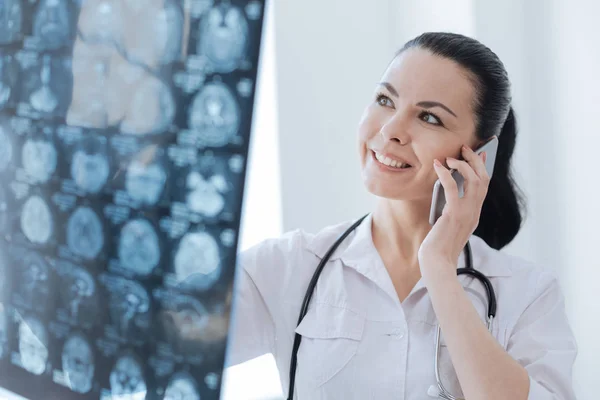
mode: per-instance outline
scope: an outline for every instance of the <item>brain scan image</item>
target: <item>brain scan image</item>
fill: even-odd
[[[11,138],[11,133],[9,130],[8,126],[0,124],[0,172],[5,171],[9,165],[11,165],[13,158],[13,146]]]
[[[12,288],[9,286],[12,282],[12,278],[14,271],[13,264],[8,256],[6,247],[0,245],[0,300],[1,304],[5,301],[10,293]]]
[[[140,363],[133,357],[128,355],[124,355],[117,360],[111,372],[109,377],[112,399],[125,400],[143,400],[146,398],[147,388],[142,367]]]
[[[19,72],[18,67],[15,61],[11,56],[6,55],[4,56],[0,56],[0,110],[6,107],[13,96],[14,89],[18,83],[18,76]]]
[[[70,250],[75,254],[89,260],[94,259],[102,249],[104,244],[104,240],[102,224],[96,213],[89,207],[84,206],[78,208],[70,217],[67,224],[67,244]]]
[[[110,171],[109,161],[102,143],[96,138],[87,138],[81,146],[74,152],[71,164],[71,175],[78,187],[89,193],[98,193],[102,188],[108,179]]]
[[[89,305],[96,293],[96,285],[91,275],[83,269],[78,268],[71,274],[68,285],[63,293],[66,298],[65,302],[67,306],[68,312],[71,318],[75,320],[80,319],[81,315],[82,306]],[[89,311],[89,308],[85,309]]]
[[[159,263],[161,253],[159,240],[155,230],[151,223],[144,219],[139,218],[128,221],[122,228],[119,242],[118,251],[119,259],[122,266],[135,274],[144,276],[150,274]]]
[[[126,134],[139,135],[161,133],[166,130],[171,124],[175,115],[175,101],[170,90],[164,82],[157,78],[151,75],[147,75],[139,84],[132,95],[131,102],[128,106],[128,110],[120,127],[121,131]]]
[[[92,41],[103,41],[120,46],[123,44],[123,28],[125,25],[122,1],[118,0],[87,0],[83,2],[80,14],[78,26],[85,40]]]
[[[46,303],[49,297],[50,286],[49,266],[41,255],[37,253],[31,252],[26,254],[23,260],[19,290],[19,295],[24,302],[29,306],[42,305]]]
[[[62,363],[62,367],[68,387],[73,391],[79,393],[86,393],[90,391],[92,387],[95,367],[94,357],[92,349],[88,341],[82,336],[78,334],[73,334],[66,341],[63,348],[61,357]]]
[[[30,95],[29,101],[32,107],[37,111],[47,114],[53,113],[59,107],[59,101],[57,96],[50,87],[50,81],[52,77],[51,72],[51,56],[45,55],[42,60],[42,65],[40,75],[41,86]]]
[[[9,318],[7,314],[8,311],[3,304],[0,304],[0,359],[2,359],[8,354],[9,350]]]
[[[11,211],[10,211],[6,192],[4,188],[0,186],[0,232],[6,232],[11,218]]]
[[[24,144],[22,150],[22,159],[23,167],[28,176],[36,183],[46,183],[55,171],[56,170],[58,161],[57,152],[54,145],[48,140],[39,138],[39,139],[29,138]]]
[[[221,268],[221,261],[219,247],[214,237],[206,232],[190,232],[183,236],[181,240],[175,256],[174,262],[175,278],[177,285],[186,290],[205,290],[211,287],[220,276]]]
[[[45,49],[53,50],[68,44],[71,33],[71,28],[68,4],[66,0],[40,0],[37,10],[34,16],[33,28],[34,34],[40,41],[42,45]]]
[[[34,317],[25,317],[20,324],[18,329],[19,335],[18,346],[22,365],[25,370],[35,375],[40,375],[45,372],[48,359],[48,335],[46,330],[41,321]]]
[[[181,56],[182,51],[183,33],[184,21],[182,11],[175,0],[165,0],[164,4],[155,17],[155,22],[156,42],[159,47],[161,56],[160,61],[161,64],[168,64],[178,60]]]
[[[202,343],[205,339],[206,332],[209,327],[210,317],[205,308],[197,299],[186,296],[180,296],[168,308],[162,319],[167,336],[167,340],[177,354],[193,357],[198,355],[202,351],[201,347]]]
[[[189,124],[190,128],[198,131],[203,142],[206,146],[221,147],[226,145],[238,132],[241,116],[239,106],[236,99],[230,89],[222,83],[214,82],[205,85],[195,96],[192,102],[189,113]]]
[[[151,162],[147,163],[142,160],[133,160],[129,165],[126,172],[125,181],[125,188],[131,199],[145,205],[153,205],[157,203],[160,197],[166,182],[167,174],[161,163]]]
[[[21,229],[26,238],[31,242],[35,244],[46,244],[52,235],[54,226],[50,209],[46,203],[41,197],[34,195],[27,200],[22,208],[20,221],[21,223]]]
[[[248,44],[248,24],[241,9],[233,6],[224,5],[214,7],[207,12],[200,22],[198,36],[197,53],[205,57],[216,72],[223,73],[227,73],[232,71],[237,68],[240,62],[246,55]]]
[[[192,376],[185,372],[181,372],[176,374],[171,378],[165,391],[165,394],[162,400],[201,400],[201,399],[196,381],[192,377]]]
[[[94,128],[106,128],[108,124],[108,117],[106,88],[109,81],[111,51],[106,45],[96,44],[91,45],[77,40],[73,50],[72,66],[73,82],[72,100],[67,111],[67,125]]]
[[[0,4],[0,44],[5,45],[13,42],[19,39],[22,27],[23,15],[21,0],[3,0]]]
[[[229,189],[228,184],[224,176],[219,174],[215,174],[206,179],[200,172],[194,171],[188,175],[186,182],[186,186],[188,193],[186,200],[188,208],[192,211],[211,218],[217,216],[223,209],[225,205],[225,200],[224,195]]]
[[[128,0],[124,2],[129,12],[129,16],[134,22],[126,26],[128,31],[125,37],[125,47],[130,58],[152,68],[171,63],[178,60],[182,54],[183,30],[186,24],[180,7],[181,1],[175,0],[145,0],[141,1]],[[129,30],[137,32],[130,35]]]
[[[110,312],[113,323],[118,332],[121,337],[128,338],[135,335],[140,329],[145,331],[150,307],[150,299],[145,289],[136,283],[121,278],[116,286],[118,286],[110,293]]]

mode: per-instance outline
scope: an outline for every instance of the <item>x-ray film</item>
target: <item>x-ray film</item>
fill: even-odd
[[[0,5],[0,386],[27,399],[162,400],[207,400],[219,398],[228,335],[244,185],[248,155],[265,4],[265,0],[1,0]]]

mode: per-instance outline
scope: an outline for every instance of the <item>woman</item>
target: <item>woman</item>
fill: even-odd
[[[310,280],[320,260],[339,236],[356,221],[350,221],[326,228],[314,235],[298,230],[265,241],[242,253],[236,290],[234,330],[228,362],[233,365],[270,352],[274,354],[287,396],[293,342],[296,332],[303,339],[298,350],[294,393],[300,399],[420,399],[440,396],[434,365],[437,324],[441,326],[440,377],[444,387],[454,396],[470,399],[574,399],[571,375],[577,348],[565,313],[562,293],[554,275],[521,259],[498,252],[515,237],[521,226],[520,199],[509,169],[516,138],[516,121],[511,105],[510,83],[503,65],[494,53],[477,41],[457,34],[426,33],[406,43],[389,65],[359,125],[359,151],[365,187],[379,199],[375,208],[335,251],[320,276],[306,315],[297,327],[299,312]],[[472,249],[473,267],[489,278],[497,296],[497,314],[490,333],[483,322],[487,304],[486,291],[476,279],[456,275],[457,268],[466,266],[463,250],[468,241]],[[428,221],[435,180],[440,179],[448,199],[442,215],[432,227]],[[472,151],[495,134],[500,142],[491,180],[485,169],[485,154],[477,155]],[[465,195],[461,198],[448,168],[458,170],[465,179]]]

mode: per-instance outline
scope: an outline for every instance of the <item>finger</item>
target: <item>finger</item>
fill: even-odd
[[[477,175],[473,168],[466,161],[458,160],[450,157],[446,160],[449,167],[457,170],[463,177],[465,181],[464,190],[466,196],[471,193],[477,193],[479,189],[482,184],[481,178]]]
[[[444,194],[448,205],[451,206],[457,202],[459,198],[458,193],[458,188],[456,182],[452,176],[450,171],[445,167],[436,159],[434,161],[434,169],[444,189]]]
[[[466,160],[478,176],[484,181],[488,181],[489,177],[485,165],[485,161],[487,157],[486,151],[478,155],[468,146],[463,146],[462,151],[463,158]]]

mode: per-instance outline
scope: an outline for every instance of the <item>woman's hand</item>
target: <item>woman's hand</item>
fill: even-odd
[[[420,247],[418,255],[421,272],[424,278],[433,275],[456,275],[456,268],[459,256],[478,224],[482,206],[486,196],[490,179],[485,167],[486,152],[482,153],[479,157],[469,146],[462,146],[463,161],[448,157],[447,163],[450,168],[455,169],[464,177],[464,196],[460,199],[457,185],[449,170],[436,159],[434,163],[434,168],[444,189],[446,199],[446,203],[442,214],[424,240]]]

